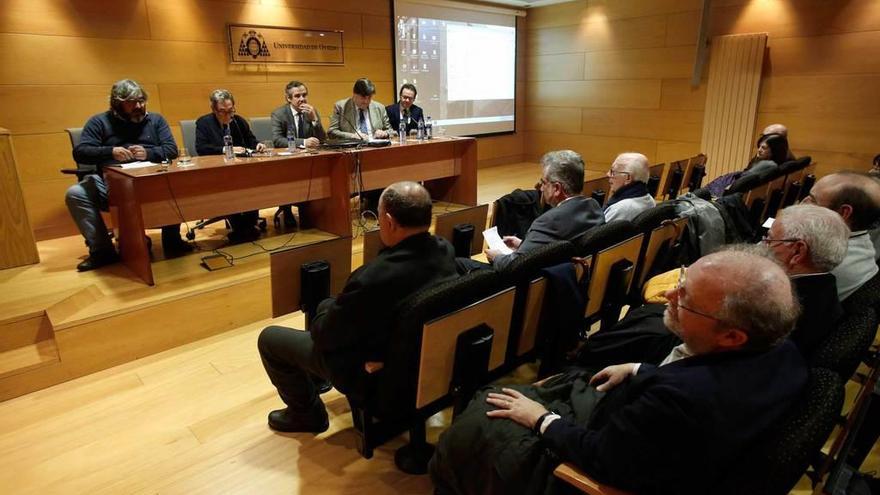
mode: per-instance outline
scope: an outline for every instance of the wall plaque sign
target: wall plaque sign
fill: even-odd
[[[343,31],[328,31],[249,25],[228,24],[227,28],[231,63],[238,64],[272,63],[286,64],[344,65]]]

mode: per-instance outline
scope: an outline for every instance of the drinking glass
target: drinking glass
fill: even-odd
[[[265,140],[261,142],[263,144],[265,148],[264,152],[263,152],[265,156],[269,156],[270,157],[274,155],[274,144],[273,140]]]
[[[190,156],[186,147],[180,147],[178,151],[178,163],[177,161],[178,166],[185,166],[190,165],[192,161],[192,157]]]

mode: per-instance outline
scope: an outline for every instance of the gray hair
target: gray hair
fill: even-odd
[[[553,182],[558,182],[562,187],[565,193],[570,196],[580,194],[584,186],[584,163],[582,158],[577,152],[570,150],[562,150],[545,153],[541,160],[548,181]]]
[[[118,102],[142,98],[147,101],[148,97],[146,92],[136,81],[128,79],[125,79],[118,81],[112,86],[110,94],[110,101],[111,107],[116,102]]]
[[[630,175],[631,179],[635,182],[640,182],[647,183],[650,176],[649,162],[646,156],[640,153],[634,152],[626,152],[618,155],[614,161],[612,166],[616,163],[623,167],[622,171]]]
[[[793,328],[800,314],[800,305],[787,275],[778,263],[765,257],[739,249],[723,251],[703,257],[711,262],[724,278],[725,282],[724,286],[725,294],[717,317],[732,328],[740,329],[749,336],[745,348],[761,350],[774,346],[787,336]]]
[[[233,96],[229,90],[223,89],[216,89],[210,93],[209,99],[211,103],[212,108],[216,108],[216,105],[221,102],[228,100],[235,104],[235,100]]]
[[[814,267],[822,271],[830,271],[840,264],[846,255],[850,231],[843,220],[835,211],[815,205],[804,204],[789,206],[781,211],[776,220],[780,225],[783,236],[788,239],[799,239],[804,241],[809,248],[811,261]]]

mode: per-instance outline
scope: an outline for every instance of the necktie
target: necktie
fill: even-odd
[[[304,125],[304,121],[302,113],[297,113],[297,137],[300,138],[305,138]]]
[[[363,134],[367,134],[368,132],[364,111],[361,109],[359,109],[359,121],[358,125],[359,131]]]

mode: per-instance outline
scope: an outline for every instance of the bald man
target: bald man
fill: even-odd
[[[766,126],[762,132],[762,136],[767,136],[773,134],[779,135],[788,140],[788,127],[782,124],[777,123]],[[786,161],[796,160],[796,156],[792,152],[789,146],[787,156]]]
[[[840,172],[824,176],[816,182],[803,202],[809,204],[814,204],[836,211],[851,230],[846,257],[832,272],[836,278],[839,298],[842,302],[877,273],[876,252],[868,232],[880,215],[880,183],[866,174],[851,172]]]
[[[339,296],[325,299],[318,306],[308,332],[277,326],[266,327],[259,336],[258,347],[265,369],[286,407],[269,413],[268,424],[274,431],[323,433],[329,425],[326,409],[318,394],[316,379],[328,380],[340,391],[347,394],[362,394],[366,375],[382,368],[397,304],[408,296],[425,287],[449,280],[457,276],[453,247],[448,242],[429,233],[432,204],[430,195],[424,187],[414,182],[400,182],[388,186],[380,196],[378,214],[381,241],[386,246],[374,260],[353,272]]]
[[[617,156],[606,175],[608,177],[611,196],[604,209],[604,214],[606,222],[614,220],[626,220],[630,221],[640,213],[655,206],[655,199],[648,193],[647,182],[650,176],[649,163],[646,156],[640,153],[628,152]]]
[[[708,494],[736,458],[786,413],[807,382],[807,367],[793,343],[784,339],[798,316],[798,305],[787,276],[776,262],[748,252],[726,251],[704,256],[684,272],[677,287],[667,292],[666,325],[684,341],[660,366],[632,363],[611,366],[590,377],[583,373],[568,373],[537,385],[497,389],[477,396],[441,437],[429,468],[438,493],[544,493],[554,467],[560,462],[573,462],[589,474],[615,487],[640,493]]]

